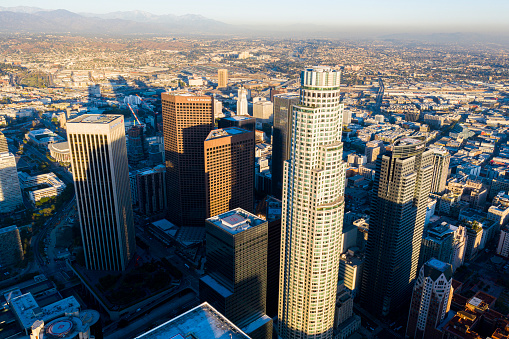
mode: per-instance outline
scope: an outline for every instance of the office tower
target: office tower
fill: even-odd
[[[170,93],[161,94],[165,151],[165,157],[167,172],[166,180],[168,205],[168,217],[172,223],[181,226],[204,226],[206,211],[204,161],[204,141],[210,132],[214,129],[213,101],[212,97],[187,94],[181,95]]]
[[[167,207],[166,184],[166,167],[161,164],[152,169],[137,173],[137,186],[139,206],[140,213],[151,216],[166,212]]]
[[[357,315],[353,313],[353,298],[349,290],[345,288],[345,284],[340,284],[338,287],[336,302],[334,322],[334,338],[347,338],[360,328],[361,324],[361,318]]]
[[[253,117],[256,118],[256,121],[262,123],[272,123],[273,121],[273,104],[271,101],[261,100],[254,103],[253,104]]]
[[[416,276],[424,224],[433,168],[432,151],[426,149],[426,142],[422,139],[403,137],[395,141],[388,153],[378,157],[376,164],[376,171],[371,200],[371,212],[369,225],[369,235],[367,243],[361,290],[361,303],[363,307],[373,314],[385,316],[406,301],[412,289],[412,283]]]
[[[451,264],[453,272],[460,266],[463,264],[466,245],[466,230],[464,226],[455,226],[443,221],[443,223],[427,230],[426,234],[423,238],[420,253],[419,267],[432,258]]]
[[[270,90],[270,101],[273,102],[274,102],[274,97],[279,94],[282,94],[287,93],[287,89],[285,88],[280,88],[282,87],[277,88],[275,87],[271,87]]]
[[[236,115],[238,116],[227,117],[223,118],[218,121],[218,128],[237,127],[245,129],[254,132],[256,129],[256,119],[250,116],[244,116]]]
[[[224,88],[228,87],[228,70],[226,69],[219,69],[218,72],[218,88]]]
[[[384,146],[383,141],[379,140],[374,140],[367,143],[366,142],[365,153],[367,163],[371,163],[376,161],[377,157],[381,154],[383,154],[384,148]]]
[[[0,266],[3,267],[19,264],[23,259],[23,249],[21,241],[19,229],[15,226],[10,226],[8,227],[0,228]]]
[[[343,280],[345,287],[349,289],[354,297],[357,296],[362,276],[364,254],[356,247],[353,248],[340,255],[340,257],[338,274],[339,280]]]
[[[238,88],[237,108],[236,114],[239,115],[248,115],[248,101],[247,97],[248,93],[246,89],[242,88],[240,88],[239,90]]]
[[[124,123],[124,117],[120,115],[98,115],[86,114],[68,121],[67,126],[67,133],[71,156],[71,161],[86,264],[87,268],[97,270],[125,270],[136,249],[131,196]]]
[[[272,319],[266,316],[267,258],[268,222],[239,208],[227,212],[206,220],[206,234],[207,250],[206,275],[200,279],[200,289],[199,293],[201,301],[207,301],[222,314],[254,339],[270,339],[272,331]]]
[[[342,222],[344,210],[344,183],[345,169],[342,161],[343,145],[341,141],[343,106],[340,102],[340,72],[326,67],[312,67],[301,72],[301,91],[300,102],[293,107],[292,130],[290,158],[284,165],[280,279],[279,308],[279,335],[283,338],[331,338],[333,329],[338,276],[339,258],[341,253],[342,229]]]
[[[6,138],[4,134],[0,132],[0,153],[2,153],[9,152],[8,145]]]
[[[432,149],[433,153],[433,171],[431,187],[430,193],[442,193],[445,191],[446,187],[449,168],[450,158],[450,153],[445,149],[441,149],[435,148]]]
[[[503,257],[508,258],[509,258],[509,227],[504,227],[501,231],[497,247],[496,254]]]
[[[420,271],[414,286],[410,308],[406,333],[407,337],[413,339],[438,338],[442,338],[441,331],[437,330],[437,326],[441,323],[449,310],[452,293],[452,277],[453,273],[451,265],[433,258],[424,264]]]
[[[0,213],[10,213],[23,206],[23,201],[22,194],[18,177],[15,156],[11,153],[5,152],[0,154]]]
[[[137,164],[143,160],[144,160],[145,156],[144,138],[143,127],[138,125],[133,125],[128,131],[128,156],[129,162],[133,164]]]
[[[206,216],[209,217],[224,213],[239,207],[252,213],[254,204],[254,132],[235,127],[213,130],[204,141],[205,173],[206,197]]]
[[[273,99],[274,104],[273,123],[273,139],[272,143],[273,147],[272,160],[272,194],[277,198],[282,198],[283,163],[289,159],[290,151],[292,118],[293,106],[299,103],[299,95],[292,93],[275,95]]]

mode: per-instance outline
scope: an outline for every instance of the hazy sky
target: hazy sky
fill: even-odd
[[[214,19],[233,24],[290,24],[299,23],[341,26],[346,25],[375,26],[384,25],[409,27],[410,26],[424,26],[431,30],[435,27],[472,31],[478,31],[488,27],[492,30],[503,26],[508,27],[509,0],[351,0],[347,1],[321,0],[263,0],[253,1],[231,0],[104,0],[0,0],[0,6],[33,6],[51,9],[65,9],[75,12],[105,13],[115,11],[141,10],[157,14],[199,14]]]

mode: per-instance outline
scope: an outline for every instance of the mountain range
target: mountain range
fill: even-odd
[[[64,9],[52,10],[29,6],[0,7],[0,33],[44,33],[96,35],[139,35],[143,34],[160,35],[173,34],[177,35],[198,34],[213,36],[248,36],[255,37],[266,36],[305,39],[306,38],[359,39],[374,39],[407,42],[411,41],[420,42],[451,43],[484,43],[509,44],[509,35],[506,30],[502,30],[498,33],[471,33],[465,32],[445,33],[405,33],[397,29],[390,34],[391,28],[378,29],[374,27],[352,26],[334,27],[306,24],[266,25],[231,25],[199,15],[191,14],[178,16],[169,14],[159,15],[139,10],[131,11],[120,11],[103,14],[89,13],[74,13]]]
[[[134,11],[114,12],[105,14],[75,13],[63,9],[53,10],[48,10],[35,7],[19,6],[15,7],[0,7],[0,33],[62,33],[85,34],[160,34],[206,33],[213,34],[228,33],[232,31],[230,25],[198,15],[189,14],[180,16],[172,15],[157,15],[141,11]]]

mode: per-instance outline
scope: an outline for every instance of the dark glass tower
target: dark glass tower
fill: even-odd
[[[284,161],[288,160],[290,156],[292,115],[293,105],[299,104],[299,95],[290,93],[286,94],[278,94],[273,96],[274,108],[273,120],[274,118],[273,137],[272,172],[272,193],[276,198],[281,199],[282,195],[283,167]]]
[[[426,149],[425,140],[410,138],[400,138],[391,147],[391,151],[378,157],[376,164],[376,172],[371,201],[371,212],[369,234],[366,249],[365,263],[361,288],[361,305],[373,314],[386,316],[396,307],[402,304],[411,294],[413,281],[416,277],[427,202],[430,189],[433,166],[433,152]]]
[[[254,339],[271,339],[272,321],[266,314],[267,258],[268,222],[244,210],[238,208],[206,220],[207,244],[207,258],[206,269],[207,275],[200,279],[200,299],[209,303],[222,314]]]

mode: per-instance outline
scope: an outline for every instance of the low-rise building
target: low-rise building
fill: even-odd
[[[48,198],[57,196],[62,193],[66,186],[56,175],[52,172],[35,176],[31,176],[24,172],[18,172],[18,176],[20,181],[21,186],[23,189],[27,189],[40,186],[47,186],[47,187],[28,192],[30,197],[30,198],[34,203],[39,201],[44,198]]]

